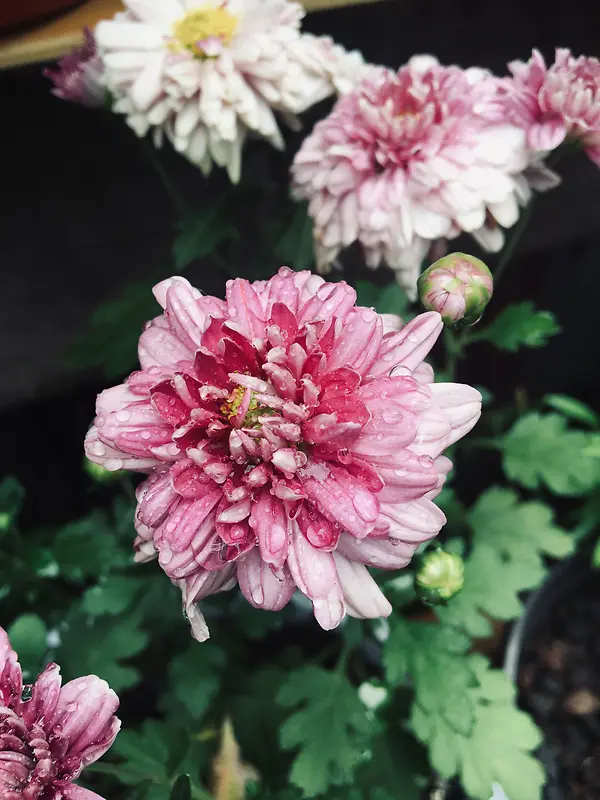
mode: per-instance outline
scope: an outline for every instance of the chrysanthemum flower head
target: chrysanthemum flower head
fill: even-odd
[[[432,242],[442,237],[453,238],[463,230],[477,235],[484,246],[500,247],[499,232],[492,237],[485,231],[490,222],[510,226],[517,220],[519,195],[529,191],[520,174],[528,164],[523,130],[507,122],[500,96],[499,81],[484,70],[442,66],[432,57],[419,55],[396,73],[381,68],[339,99],[330,116],[317,124],[295,157],[293,168],[294,196],[311,201],[308,208],[314,220],[317,251],[320,267],[327,267],[342,249],[357,240],[363,245],[369,266],[375,267],[382,261],[400,272],[398,280],[413,297],[420,265]]]
[[[115,714],[119,704],[117,696],[104,681],[95,676],[80,677],[61,686],[60,670],[56,664],[50,664],[38,677],[33,685],[23,686],[22,674],[17,655],[12,649],[6,632],[0,627],[0,797],[5,800],[103,800],[98,795],[75,784],[84,767],[96,761],[110,748],[121,726]]]
[[[528,146],[533,150],[545,152],[553,150],[567,138],[579,141],[593,161],[600,166],[600,63],[599,59],[581,56],[576,59],[567,48],[557,48],[554,62],[548,68],[541,53],[534,49],[528,62],[514,61],[508,65],[514,78],[506,80],[509,113],[512,120],[526,130]]]
[[[282,147],[282,138],[275,116],[276,111],[289,121],[334,91],[332,59],[347,55],[342,51],[331,51],[330,43],[301,35],[300,25],[304,12],[300,4],[286,0],[125,0],[126,12],[96,27],[96,40],[105,65],[107,85],[116,99],[114,110],[126,114],[129,124],[140,136],[153,128],[159,141],[164,132],[177,149],[207,173],[213,163],[226,167],[232,180],[237,181],[240,175],[242,146],[248,133],[262,137],[276,147]]]
[[[56,68],[47,68],[44,73],[54,84],[53,93],[62,99],[93,107],[100,107],[104,104],[106,91],[104,85],[104,68],[101,60],[97,53],[94,37],[90,30],[86,28],[83,32],[85,41],[81,47],[77,48],[60,59]]]
[[[174,277],[156,286],[154,294],[165,311],[142,332],[139,345],[141,370],[97,398],[97,418],[86,439],[87,457],[109,469],[134,469],[149,474],[139,488],[136,520],[138,561],[157,555],[161,566],[183,592],[185,610],[198,640],[209,635],[196,603],[203,597],[238,584],[247,600],[260,609],[281,610],[297,589],[312,601],[317,620],[325,629],[336,626],[346,613],[360,617],[386,616],[392,609],[368,571],[368,566],[394,570],[407,565],[418,544],[437,535],[446,518],[433,502],[451,465],[442,450],[465,434],[480,416],[480,395],[474,388],[459,384],[434,383],[433,370],[423,361],[443,327],[439,313],[425,313],[404,326],[398,318],[356,306],[356,292],[345,283],[330,284],[310,273],[282,269],[271,280],[252,283],[239,279],[228,282],[225,301],[202,295],[183,278]]]

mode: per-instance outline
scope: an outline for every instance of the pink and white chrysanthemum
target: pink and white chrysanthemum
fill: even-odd
[[[369,266],[375,267],[382,261],[399,271],[398,281],[413,297],[420,266],[433,241],[454,237],[464,230],[477,236],[483,245],[497,250],[502,244],[501,232],[491,237],[487,229],[513,225],[519,214],[519,201],[526,202],[530,192],[522,174],[528,162],[522,129],[507,123],[500,97],[500,81],[484,70],[441,66],[432,56],[417,56],[396,73],[382,69],[340,98],[329,116],[317,124],[295,157],[292,171],[294,195],[310,201],[309,210],[314,221],[317,252],[320,268],[328,267],[341,250],[357,240],[363,245]]]
[[[12,649],[6,632],[0,627],[0,797],[4,800],[103,800],[97,794],[74,784],[83,769],[98,759],[111,747],[120,727],[120,721],[114,716],[119,704],[117,696],[104,681],[95,676],[83,677],[69,682],[61,688],[60,670],[56,664],[50,664],[38,677],[33,685],[23,686],[22,674],[17,655]]]
[[[84,36],[84,44],[66,55],[60,59],[56,68],[47,68],[44,73],[54,84],[53,94],[62,99],[91,107],[100,107],[104,104],[106,91],[104,85],[104,70],[102,62],[97,53],[94,36],[87,27],[83,32]]]
[[[209,632],[195,604],[203,597],[238,584],[247,600],[259,609],[280,610],[298,589],[313,602],[315,618],[326,629],[336,626],[346,613],[363,618],[386,616],[392,609],[366,567],[397,569],[407,566],[418,544],[436,536],[446,519],[433,502],[451,465],[441,452],[469,431],[480,415],[480,394],[468,385],[435,383],[432,368],[423,362],[443,327],[439,313],[425,313],[404,326],[399,318],[356,306],[356,292],[344,282],[332,284],[313,274],[283,268],[271,280],[252,283],[239,279],[228,282],[225,301],[202,295],[178,276],[156,285],[155,296],[165,312],[150,323],[139,339],[140,371],[97,397],[97,418],[86,439],[87,457],[109,469],[128,468],[150,473],[139,489],[136,521],[138,561],[157,555],[161,567],[180,588],[195,637],[203,641]]]
[[[505,81],[510,119],[526,130],[528,146],[535,151],[547,152],[555,149],[567,138],[579,141],[591,159],[600,167],[600,60],[582,56],[575,58],[568,49],[557,48],[553,65],[547,67],[541,52],[534,49],[528,62],[514,61],[508,65],[513,77]]]
[[[226,167],[233,182],[240,177],[242,146],[248,133],[261,137],[279,149],[284,145],[275,115],[277,111],[289,122],[312,105],[334,93],[331,57],[326,63],[325,53],[331,50],[327,41],[303,36],[299,27],[304,11],[300,4],[286,0],[125,0],[126,13],[99,24],[96,29],[96,40],[105,65],[107,85],[116,99],[114,110],[126,115],[129,124],[141,137],[152,127],[159,141],[164,132],[176,148],[207,174],[213,163]]]

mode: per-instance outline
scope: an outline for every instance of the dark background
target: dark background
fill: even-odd
[[[39,65],[0,73],[0,97],[2,101],[0,231],[2,290],[0,294],[0,429],[2,472],[14,472],[25,481],[36,516],[49,520],[75,516],[85,503],[80,463],[82,438],[93,414],[93,397],[107,382],[98,374],[73,372],[66,367],[66,352],[86,329],[92,312],[105,300],[117,298],[127,284],[163,267],[166,275],[177,216],[139,141],[118,116],[65,103],[53,97]],[[538,200],[528,230],[489,310],[490,318],[509,300],[530,299],[555,313],[565,331],[545,349],[518,356],[499,356],[490,348],[479,346],[461,378],[492,387],[499,396],[508,396],[522,386],[534,397],[548,391],[571,393],[599,408],[597,366],[600,348],[596,325],[600,303],[599,270],[600,171],[580,152],[559,164],[564,184]],[[591,3],[572,2],[556,11],[546,1],[485,3],[468,0],[389,0],[379,3],[310,14],[305,21],[305,30],[331,35],[347,48],[360,48],[368,60],[398,67],[416,52],[432,52],[444,63],[487,66],[502,75],[508,60],[527,57],[535,45],[550,59],[555,45],[570,47],[575,54],[598,55],[597,11]],[[166,147],[161,154],[163,164],[191,206],[211,204],[224,184],[223,175],[204,180],[200,172]],[[272,186],[285,184],[291,151],[282,157],[260,143],[252,143],[246,152],[244,167],[264,176],[265,197]],[[189,279],[209,294],[222,292],[225,275],[204,262],[189,271]],[[474,243],[460,240],[459,247],[477,253]]]

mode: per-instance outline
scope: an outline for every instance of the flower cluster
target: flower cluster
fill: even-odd
[[[454,238],[462,232],[471,233],[485,250],[498,251],[504,244],[502,229],[513,225],[534,189],[547,189],[557,184],[557,177],[544,166],[541,157],[568,137],[581,141],[592,159],[600,159],[600,64],[596,59],[572,57],[568,50],[557,50],[555,63],[548,69],[537,51],[527,64],[511,63],[512,78],[499,79],[482,69],[442,66],[431,56],[416,56],[397,72],[375,69],[339,100],[329,116],[318,123],[295,157],[292,171],[294,196],[309,201],[309,211],[313,219],[318,265],[325,272],[341,250],[356,241],[362,243],[368,265],[375,267],[383,261],[398,272],[398,280],[412,298],[422,263],[434,243]]]
[[[125,0],[126,12],[96,26],[96,39],[106,72],[106,83],[115,100],[114,111],[125,114],[129,125],[141,136],[153,128],[158,142],[165,134],[176,148],[207,174],[213,163],[225,167],[234,183],[240,178],[242,145],[248,134],[260,136],[279,149],[284,145],[274,111],[293,123],[296,116],[334,92],[336,85],[345,86],[352,75],[359,74],[363,61],[359,53],[349,54],[329,40],[301,34],[300,25],[304,12],[300,4],[289,0],[217,0],[141,2],[137,0]]]
[[[467,385],[434,383],[433,370],[423,361],[443,328],[439,313],[427,312],[404,326],[399,318],[356,306],[356,292],[345,283],[330,284],[310,273],[283,269],[267,282],[229,281],[225,301],[201,295],[184,278],[174,277],[156,286],[154,294],[165,311],[144,330],[138,347],[142,370],[131,375],[125,383],[99,394],[96,420],[86,439],[87,457],[109,469],[132,469],[150,473],[138,489],[137,548],[139,561],[158,555],[160,566],[181,588],[194,635],[201,640],[208,636],[207,626],[195,605],[200,598],[238,584],[247,600],[256,607],[278,611],[298,589],[312,601],[316,619],[325,628],[335,627],[346,614],[364,618],[385,616],[392,610],[366,566],[395,570],[408,564],[418,544],[436,536],[446,519],[433,502],[451,465],[441,452],[471,429],[480,415],[480,393]]]
[[[309,209],[315,223],[315,236],[320,266],[330,264],[341,249],[358,239],[364,247],[368,264],[375,268],[382,260],[400,272],[398,280],[413,296],[420,266],[433,240],[456,237],[461,231],[471,232],[484,243],[490,240],[487,229],[513,225],[518,216],[518,202],[528,198],[528,186],[522,175],[528,163],[524,131],[507,121],[502,104],[500,81],[484,70],[441,66],[434,58],[416,57],[396,73],[384,69],[341,98],[328,118],[318,123],[297,154],[293,167],[294,192],[298,198],[310,200]]]
[[[33,685],[23,685],[21,668],[5,631],[0,627],[0,797],[4,800],[103,800],[98,795],[75,784],[84,767],[96,761],[110,748],[121,726],[115,714],[119,704],[117,696],[104,681],[95,676],[78,678],[61,687],[60,669],[56,664],[49,664]]]
[[[567,138],[580,142],[591,159],[600,167],[600,62],[597,58],[573,57],[569,50],[560,48],[556,50],[554,63],[548,68],[541,53],[535,49],[527,64],[516,60],[508,65],[513,77],[504,82],[508,98],[508,110],[511,120],[526,131],[528,145],[532,150],[546,152],[554,150]]]

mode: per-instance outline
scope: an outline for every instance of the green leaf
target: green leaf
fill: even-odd
[[[191,800],[192,796],[190,779],[189,775],[181,775],[174,783],[168,800]]]
[[[312,221],[308,213],[307,203],[298,203],[295,208],[291,224],[275,247],[275,254],[280,262],[297,271],[311,268],[315,261]]]
[[[28,676],[33,677],[42,668],[44,657],[48,649],[47,642],[47,628],[45,622],[38,616],[34,614],[23,614],[14,621],[7,631],[12,647],[17,654],[22,667]]]
[[[551,312],[535,310],[534,304],[528,300],[517,304],[508,306],[489,324],[482,330],[475,331],[470,337],[471,341],[487,341],[491,342],[500,349],[513,352],[524,346],[533,348],[542,347],[546,344],[550,337],[560,332],[560,327]]]
[[[562,558],[574,551],[575,539],[554,523],[552,511],[548,506],[538,501],[520,502],[516,493],[508,488],[493,487],[482,494],[466,516],[473,533],[472,549],[465,563],[465,578],[463,590],[452,599],[447,606],[436,609],[437,616],[446,624],[458,626],[474,637],[488,636],[493,632],[488,617],[503,620],[516,619],[522,612],[523,607],[519,596],[521,592],[536,588],[548,573],[543,556]]]
[[[514,687],[500,670],[490,670],[488,660],[478,654],[466,653],[469,643],[468,639],[455,630],[431,623],[408,622],[399,618],[393,621],[393,630],[384,648],[384,663],[388,679],[393,683],[398,659],[403,667],[406,662],[414,684],[415,696],[410,721],[413,732],[428,748],[432,767],[447,781],[458,775],[467,793],[475,800],[490,800],[493,783],[501,783],[512,800],[539,800],[544,781],[543,769],[530,753],[539,746],[541,735],[529,717],[514,707]]]
[[[473,672],[465,653],[470,643],[468,637],[458,630],[433,624],[409,624],[400,618],[392,622],[390,635],[384,645],[383,661],[388,683],[395,685],[406,681],[407,674],[418,677],[418,682],[415,686],[415,700],[424,711],[438,714],[444,719],[446,725],[459,732],[468,734],[473,724],[474,716],[472,695],[468,691],[475,683]]]
[[[201,719],[213,701],[220,687],[222,674],[226,665],[225,654],[219,647],[211,642],[207,642],[200,647],[195,643],[182,653],[178,654],[171,662],[169,668],[169,676],[172,699],[167,698],[166,705],[169,709],[179,713],[184,717],[189,716],[197,720]]]
[[[131,284],[123,290],[119,299],[103,304],[95,311],[90,320],[89,329],[75,344],[69,354],[70,367],[77,369],[87,369],[98,365],[102,368],[107,378],[115,378],[129,371],[136,364],[138,339],[146,322],[159,314],[161,310],[152,293],[152,288],[162,276],[157,276],[151,279]]]
[[[372,723],[355,689],[343,674],[328,672],[312,664],[291,672],[277,696],[278,702],[284,706],[297,709],[285,722],[280,730],[280,741],[283,748],[289,750],[298,748],[298,754],[294,759],[290,775],[290,782],[302,789],[304,797],[315,797],[326,791],[330,786],[349,784],[352,780],[355,769],[363,759],[368,738],[373,729]]]
[[[56,537],[53,547],[53,553],[62,575],[69,580],[80,583],[89,577],[95,577],[109,570],[116,565],[126,563],[119,551],[114,528],[106,513],[97,509],[90,514],[64,527]]]
[[[582,431],[568,429],[565,418],[558,414],[543,414],[532,412],[521,417],[502,439],[504,470],[509,478],[532,490],[546,486],[554,493],[562,495],[579,495],[588,491],[600,481],[600,459],[585,452],[592,435]]]
[[[172,797],[171,792],[181,779],[183,773],[189,778],[192,800],[210,800],[210,795],[202,790],[199,775],[206,760],[205,755],[200,745],[192,740],[191,732],[154,720],[146,720],[140,730],[128,729],[121,731],[111,750],[111,757],[119,757],[120,763],[107,763],[106,759],[99,765],[93,765],[88,769],[97,770],[99,766],[117,776],[123,784],[137,787],[146,784],[142,794],[143,800],[165,800]],[[174,739],[180,744],[180,752],[175,774],[169,767],[171,743]]]
[[[68,623],[65,631],[60,633],[62,641],[56,659],[69,679],[82,675],[94,674],[106,680],[116,692],[139,683],[140,675],[138,668],[122,663],[141,652],[146,647],[149,638],[147,633],[139,629],[137,617],[132,615],[127,617],[88,617],[82,614],[76,614]]]
[[[226,198],[224,195],[218,202],[211,203],[208,207],[191,212],[182,219],[178,225],[180,231],[173,244],[173,257],[176,270],[183,270],[195,260],[206,256],[213,251],[225,240],[234,234],[235,230],[224,214]]]
[[[25,490],[19,481],[14,476],[6,476],[0,482],[0,533],[9,529],[18,515],[22,507],[25,495]]]
[[[600,568],[600,539],[595,543],[592,555],[592,566],[597,569]]]
[[[549,394],[544,397],[545,403],[556,411],[560,413],[564,416],[588,426],[594,428],[600,427],[600,416],[595,412],[586,404],[570,396],[558,394]]]
[[[82,607],[85,612],[93,616],[112,615],[120,614],[129,608],[144,586],[145,582],[141,579],[127,575],[112,574],[97,585],[86,590],[83,597]]]

